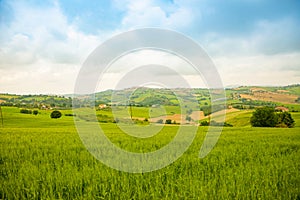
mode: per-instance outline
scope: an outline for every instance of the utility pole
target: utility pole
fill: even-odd
[[[132,104],[130,100],[129,102],[130,110],[130,115],[132,121]]]
[[[0,113],[2,128],[4,126],[3,117],[3,115],[1,105],[0,106]]]

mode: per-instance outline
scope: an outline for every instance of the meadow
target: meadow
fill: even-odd
[[[188,150],[176,161],[167,167],[153,172],[136,174],[117,171],[106,166],[92,156],[83,145],[77,133],[71,116],[64,116],[58,120],[49,118],[50,111],[41,111],[37,116],[19,113],[19,109],[11,107],[2,107],[4,119],[4,126],[0,128],[0,199],[300,199],[300,113],[292,113],[296,123],[296,128],[253,128],[249,126],[248,120],[250,115],[248,111],[229,114],[228,119],[235,127],[225,127],[216,146],[209,155],[202,159],[198,158],[200,148],[205,136],[207,127],[199,127],[196,138]],[[162,147],[170,142],[177,130],[178,126],[165,126],[158,135],[146,139],[138,139],[125,135],[114,123],[105,123],[101,125],[112,142],[129,151],[151,151]],[[64,114],[73,112],[64,109]]]

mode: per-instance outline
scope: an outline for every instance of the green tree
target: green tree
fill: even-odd
[[[190,109],[186,111],[187,115],[188,115],[192,114],[193,110],[191,109]]]
[[[290,128],[294,127],[295,123],[295,122],[290,113],[288,112],[281,112],[277,114],[278,116],[278,125],[276,126],[282,127],[286,127]]]
[[[50,116],[52,118],[59,118],[63,115],[62,114],[60,111],[56,110],[52,112]]]
[[[163,124],[163,119],[159,119],[159,121],[158,119],[156,123]]]
[[[278,121],[278,117],[275,112],[274,108],[268,107],[262,107],[258,108],[254,111],[252,116],[250,120],[251,125],[254,127],[274,127],[277,125]]]
[[[36,115],[38,114],[38,110],[33,110],[33,114]]]
[[[167,119],[165,122],[165,124],[172,124],[172,120],[171,119]]]
[[[186,116],[186,118],[185,119],[190,122],[192,119],[190,116]]]
[[[207,121],[201,121],[200,124],[202,126],[209,126],[209,122]]]
[[[22,109],[21,108],[20,113],[27,114],[32,114],[32,111],[28,109]]]

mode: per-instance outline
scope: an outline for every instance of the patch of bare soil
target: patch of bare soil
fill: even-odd
[[[176,121],[176,123],[185,124],[186,122],[185,117],[186,119],[186,115],[176,114],[172,115],[162,116],[159,117],[151,118],[148,120],[153,123],[156,123],[157,121],[162,119],[165,123],[165,120],[170,119],[173,121]]]
[[[196,121],[196,120],[200,120],[205,118],[204,113],[203,111],[193,111],[191,115],[190,116],[192,119]]]
[[[240,94],[241,99],[242,98],[254,100],[269,101],[274,102],[278,102],[291,104],[295,104],[297,99],[298,99],[298,96],[296,95],[282,93],[278,93],[265,91],[264,92],[260,91],[255,92],[252,90],[253,91],[252,94]]]
[[[193,119],[190,122],[186,120],[186,115],[177,114],[171,115],[163,116],[152,118],[149,119],[150,122],[155,123],[159,120],[163,119],[164,123],[166,119],[171,119],[171,120],[181,124],[193,124],[197,123],[198,120],[207,119],[211,117],[211,115],[205,116],[204,115],[203,111],[193,111],[192,114],[188,115]],[[218,116],[224,115],[224,110],[223,110],[221,111],[220,111],[213,113],[214,117],[216,120],[217,122]],[[230,108],[225,110],[225,113],[236,112],[240,110],[234,108]]]
[[[287,90],[277,90],[277,92],[282,93],[289,93],[289,91]]]

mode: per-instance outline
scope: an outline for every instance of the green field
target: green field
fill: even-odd
[[[84,147],[75,129],[72,116],[64,116],[59,119],[49,119],[50,111],[41,111],[37,116],[19,113],[19,108],[2,107],[4,119],[4,126],[0,128],[0,199],[300,199],[300,113],[292,113],[296,123],[296,128],[251,128],[248,122],[251,112],[230,113],[227,117],[228,122],[232,123],[235,127],[224,128],[217,144],[210,154],[203,159],[198,158],[200,148],[206,133],[207,127],[199,127],[197,135],[193,143],[183,156],[169,166],[157,171],[140,174],[135,174],[117,171],[106,166],[92,156]],[[127,150],[135,152],[141,152],[153,151],[169,143],[177,131],[178,126],[168,126],[163,128],[161,132],[152,138],[142,139],[133,138],[126,135],[114,124],[107,123],[100,125],[107,131],[107,135],[113,143]],[[72,110],[64,110],[63,113],[72,113]]]

